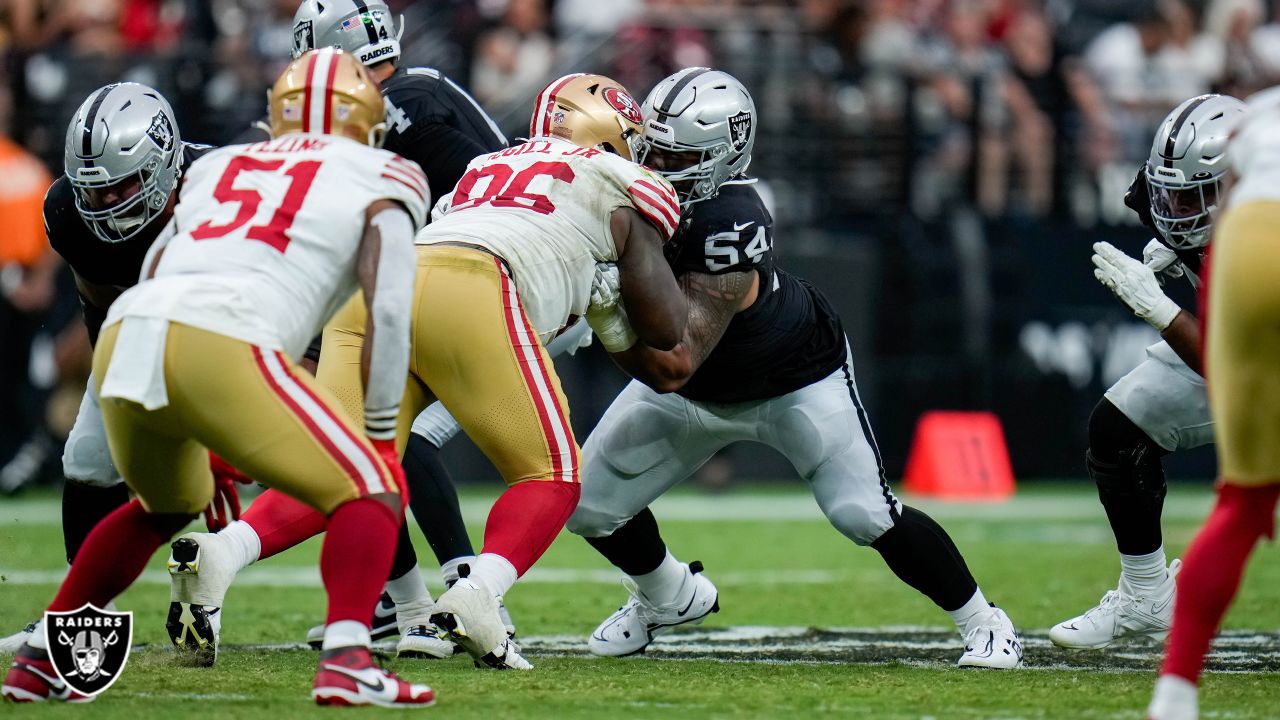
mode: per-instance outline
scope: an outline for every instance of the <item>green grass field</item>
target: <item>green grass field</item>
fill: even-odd
[[[389,668],[435,687],[440,703],[426,712],[456,717],[664,717],[1053,718],[1142,718],[1160,648],[1139,642],[1111,652],[1066,653],[1051,647],[1044,636],[1049,626],[1092,605],[1114,582],[1119,570],[1107,524],[1089,484],[1032,487],[1007,504],[991,505],[919,504],[949,529],[988,596],[1007,610],[1026,638],[1027,669],[1003,673],[956,670],[960,641],[942,612],[896,580],[873,550],[855,547],[827,525],[807,495],[787,489],[753,489],[715,496],[683,491],[655,506],[671,549],[685,561],[701,559],[720,590],[721,612],[696,629],[663,637],[645,657],[609,661],[585,656],[585,636],[626,597],[613,570],[580,539],[565,534],[507,598],[533,671],[525,674],[478,671],[463,656],[444,661],[388,661]],[[3,710],[5,716],[288,718],[338,713],[314,708],[307,694],[317,655],[299,646],[308,627],[323,616],[324,598],[316,565],[319,542],[313,542],[246,570],[228,596],[223,625],[224,651],[215,669],[174,668],[163,627],[169,591],[161,555],[118,605],[135,613],[135,651],[121,680],[90,706],[45,706]],[[1280,718],[1280,560],[1265,546],[1254,560],[1205,682],[1202,718]],[[57,495],[37,494],[0,501],[0,635],[14,631],[37,615],[53,594],[63,568]],[[1166,508],[1166,544],[1174,556],[1184,548],[1212,501],[1207,486],[1172,489]],[[477,533],[492,495],[467,494],[463,509]],[[434,592],[441,588],[433,567],[423,570]]]

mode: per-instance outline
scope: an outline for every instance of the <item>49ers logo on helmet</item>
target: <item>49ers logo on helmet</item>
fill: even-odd
[[[630,121],[637,124],[641,124],[643,120],[638,103],[624,90],[614,87],[607,87],[602,91],[602,96],[609,104]]]

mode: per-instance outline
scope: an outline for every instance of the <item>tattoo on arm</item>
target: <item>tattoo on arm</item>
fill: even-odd
[[[733,316],[740,310],[744,299],[750,293],[756,273],[755,269],[750,271],[715,274],[689,272],[680,277],[679,282],[689,304],[689,315],[683,342],[692,357],[694,370],[700,366],[722,337]]]

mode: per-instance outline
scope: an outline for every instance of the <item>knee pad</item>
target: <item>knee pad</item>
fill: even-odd
[[[64,476],[71,481],[95,487],[110,487],[120,484],[122,480],[113,463],[104,438],[78,437],[74,434],[67,440],[62,458]]]
[[[1086,466],[1090,476],[1098,486],[1100,492],[1116,494],[1140,494],[1163,500],[1167,489],[1161,458],[1166,452],[1104,397],[1090,417],[1089,430],[1090,446],[1086,453]]]
[[[566,528],[574,534],[587,538],[597,538],[610,536],[627,522],[630,518],[623,518],[614,513],[592,508],[580,501],[578,505],[566,523]]]
[[[860,546],[869,546],[895,525],[887,505],[875,506],[866,506],[857,502],[842,502],[822,509],[831,524],[842,534]]]

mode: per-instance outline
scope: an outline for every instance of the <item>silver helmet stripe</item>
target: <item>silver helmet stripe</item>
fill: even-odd
[[[107,97],[119,84],[110,84],[101,89],[87,112],[82,133],[82,156],[85,160],[85,167],[93,167],[92,157],[94,157],[92,143],[95,122],[100,109]]]
[[[1191,115],[1194,110],[1209,99],[1215,96],[1206,94],[1199,97],[1187,105],[1176,119],[1166,141],[1165,149],[1163,154],[1164,158],[1164,163],[1166,167],[1173,167],[1174,155],[1177,136],[1187,119]]]
[[[664,100],[655,110],[659,116],[659,122],[666,122],[669,117],[672,106],[684,88],[688,86],[695,78],[706,73],[711,72],[711,68],[694,68],[683,76],[673,87]]]

